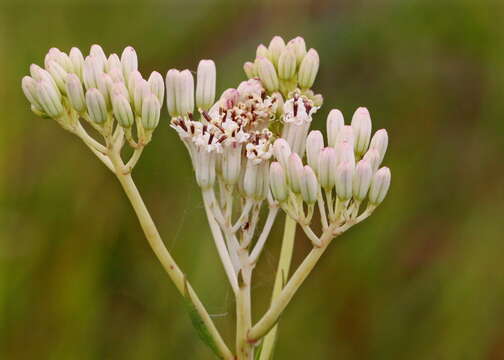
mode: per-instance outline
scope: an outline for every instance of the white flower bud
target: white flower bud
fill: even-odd
[[[335,147],[338,133],[344,125],[344,119],[343,115],[340,110],[336,109],[332,109],[329,114],[327,120],[327,126],[328,146]]]
[[[255,64],[251,62],[245,62],[243,66],[244,71],[248,79],[252,79],[257,77],[258,76]]]
[[[198,149],[196,153],[196,177],[198,185],[203,189],[206,189],[212,187],[215,181],[215,154],[206,150],[204,147]]]
[[[121,68],[112,68],[108,73],[114,83],[116,83],[120,82],[125,83],[125,80]]]
[[[106,121],[108,116],[107,113],[107,109],[105,100],[102,94],[99,90],[95,88],[90,88],[86,93],[86,103],[88,111],[89,116],[92,121],[98,124],[102,124]]]
[[[148,80],[149,86],[150,86],[150,90],[158,99],[160,106],[162,106],[164,101],[164,81],[162,76],[159,72],[153,71],[155,72],[152,72]]]
[[[122,71],[122,65],[119,56],[116,54],[114,53],[109,56],[105,65],[105,69],[107,72],[111,72],[113,69],[117,69]]]
[[[380,164],[381,164],[380,160],[380,156],[379,151],[373,148],[370,148],[366,153],[363,158],[364,160],[368,161],[371,166],[371,167],[373,174],[377,171]]]
[[[44,63],[46,68],[47,68],[50,62],[53,61],[57,63],[59,65],[67,72],[73,72],[74,70],[73,65],[68,55],[64,52],[63,52],[56,48],[51,48],[45,58],[45,62]]]
[[[371,135],[371,130],[372,126],[369,111],[363,107],[359,107],[355,112],[352,118],[351,124],[355,137],[355,151],[359,156],[363,155],[366,151],[368,147]]]
[[[287,47],[289,47],[293,49],[296,55],[297,62],[298,66],[302,61],[306,54],[306,45],[304,39],[301,37],[296,37],[288,42]]]
[[[316,76],[318,72],[320,60],[319,61],[319,56],[316,50],[310,49],[306,55],[303,59],[300,66],[298,74],[298,83],[302,89],[307,89],[311,88],[315,80]]]
[[[61,99],[61,95],[57,89],[53,84],[46,80],[42,80],[37,83],[37,97],[38,101],[45,113],[49,115],[50,117],[55,118],[62,114],[64,110],[62,104]]]
[[[66,92],[71,105],[75,110],[79,112],[83,112],[86,108],[85,99],[83,89],[81,82],[79,78],[76,74],[68,73],[66,80]]]
[[[83,81],[86,89],[96,88],[98,89],[102,87],[99,84],[103,81],[103,68],[98,58],[90,56],[87,56],[84,62],[83,71]]]
[[[294,193],[300,193],[301,189],[300,190],[301,184],[301,179],[303,171],[303,165],[301,159],[298,154],[292,152],[288,159],[287,166],[287,170],[288,178],[291,189]]]
[[[391,173],[389,167],[382,167],[374,174],[369,192],[369,200],[371,204],[375,204],[377,205],[381,203],[384,199],[389,189],[391,180]]]
[[[339,130],[336,138],[336,142],[335,147],[342,143],[347,143],[351,145],[352,149],[354,148],[355,140],[353,129],[350,125],[345,125]]]
[[[34,79],[29,76],[24,76],[22,80],[22,89],[24,94],[30,103],[36,107],[37,109],[41,109],[41,106],[38,100],[37,95],[37,83]]]
[[[285,201],[288,197],[288,189],[286,176],[283,166],[278,162],[272,162],[270,168],[270,186],[274,197],[277,201],[281,202]]]
[[[303,169],[301,180],[301,194],[304,201],[309,205],[313,204],[317,201],[319,186],[317,179],[314,172],[310,166],[306,165]]]
[[[353,146],[350,143],[344,142],[337,144],[335,149],[336,155],[336,164],[347,163],[351,164],[351,165],[355,166],[355,155]]]
[[[32,64],[31,66],[30,64],[30,73],[33,79],[40,81],[46,81],[53,85],[57,90],[57,85],[55,81],[51,75],[47,70],[43,69],[37,65],[36,64]]]
[[[265,57],[257,57],[257,68],[260,80],[264,86],[269,92],[273,92],[277,91],[279,87],[279,83],[276,71],[274,65]]]
[[[373,174],[371,166],[368,161],[363,159],[357,163],[354,174],[353,181],[352,189],[354,198],[359,201],[364,200],[367,195],[371,182]]]
[[[241,151],[242,147],[239,143],[234,142],[224,147],[222,156],[220,164],[221,166],[221,172],[222,178],[225,184],[229,185],[233,185],[237,183],[240,176],[242,155]]]
[[[200,60],[197,71],[196,103],[197,107],[203,110],[208,110],[213,104],[215,100],[216,78],[216,70],[215,63],[211,60]]]
[[[84,63],[84,58],[80,49],[76,48],[77,47],[72,47],[69,53],[69,57],[70,61],[72,64],[73,71],[82,81],[82,71]]]
[[[51,60],[48,65],[47,68],[48,72],[50,73],[59,89],[64,95],[66,91],[65,79],[66,81],[67,72],[55,61]]]
[[[256,165],[252,160],[248,160],[247,163],[243,180],[243,190],[248,198],[252,198],[256,200],[262,200],[266,195],[267,190],[269,185],[269,176],[267,164],[266,162],[262,162]]]
[[[296,56],[292,48],[286,48],[282,51],[278,61],[278,74],[279,78],[284,80],[288,80],[293,78],[296,72]]]
[[[274,142],[273,147],[273,153],[275,157],[280,163],[284,169],[287,169],[288,163],[288,159],[291,154],[291,150],[289,145],[285,139],[281,138],[279,138]]]
[[[308,135],[306,142],[306,149],[307,159],[308,165],[312,168],[315,173],[318,173],[319,156],[321,152],[324,147],[324,143],[323,136],[321,132],[317,130],[312,130]]]
[[[114,115],[120,126],[125,127],[123,128],[128,128],[132,126],[134,122],[134,118],[130,103],[126,97],[122,95],[118,94],[114,94],[112,97],[112,103],[113,111]]]
[[[344,162],[337,166],[335,173],[335,183],[336,193],[339,199],[344,201],[350,199],[352,196],[352,190],[354,171],[355,165],[347,162]]]
[[[107,58],[101,46],[96,44],[93,44],[90,49],[90,56],[96,58],[103,70],[104,69],[107,62]]]
[[[194,80],[192,74],[189,70],[184,70],[179,73],[177,81],[175,91],[176,89],[176,102],[177,112],[181,115],[186,115],[193,112],[194,108]]]
[[[111,89],[109,91],[111,95],[111,96],[120,95],[124,96],[126,99],[130,99],[128,90],[123,82],[115,82],[117,83],[112,83]]]
[[[388,145],[388,135],[386,130],[384,129],[379,129],[381,130],[376,131],[371,140],[369,148],[374,149],[378,152],[380,157],[379,164],[381,164],[384,158]]]
[[[133,96],[133,100],[134,110],[137,115],[141,115],[142,113],[142,108],[143,104],[142,104],[145,97],[151,93],[149,85],[147,81],[143,79],[138,79],[135,83]]]
[[[129,46],[124,49],[124,50],[121,56],[121,60],[122,68],[125,78],[129,78],[129,74],[134,71],[138,69],[138,60],[137,55],[134,49],[130,46]]]
[[[61,51],[57,48],[53,47],[54,48],[50,48],[44,59],[44,67],[45,65],[46,69],[51,61],[56,61],[56,60],[60,55]]]
[[[135,91],[135,89],[138,83],[142,82],[142,80],[144,80],[142,76],[138,70],[133,70],[135,71],[130,72],[127,81],[128,79],[127,85],[128,91],[129,89],[130,98],[133,99]]]
[[[160,110],[161,106],[158,100],[156,95],[151,94],[143,98],[142,105],[142,110],[141,119],[144,129],[149,130],[154,130],[157,126],[159,122],[160,114]]]
[[[176,105],[176,86],[178,79],[179,71],[175,69],[172,69],[167,72],[165,83],[166,81],[166,103],[168,111],[171,117],[175,117],[178,116],[178,113]]]
[[[275,36],[270,42],[268,49],[271,56],[272,63],[276,65],[278,62],[280,55],[285,48],[285,42],[283,38],[279,36]]]
[[[330,147],[326,147],[321,151],[319,159],[318,172],[318,176],[320,184],[326,191],[331,190],[335,183],[336,154],[334,148]]]
[[[271,60],[271,55],[268,49],[265,45],[261,44],[257,47],[256,54],[256,56],[257,58],[262,57],[266,58],[269,60]]]

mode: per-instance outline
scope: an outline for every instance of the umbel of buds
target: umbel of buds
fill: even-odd
[[[122,128],[129,143],[135,148],[142,147],[150,141],[152,132],[159,123],[160,111],[164,98],[164,81],[159,73],[153,72],[146,81],[138,70],[138,61],[136,51],[131,47],[125,48],[120,57],[116,54],[112,54],[107,57],[100,45],[92,45],[88,56],[84,56],[78,48],[72,48],[68,54],[56,48],[50,49],[44,60],[44,68],[34,64],[30,66],[30,76],[25,76],[22,80],[22,90],[31,104],[32,111],[39,116],[52,118],[67,130],[77,134],[81,134],[79,120],[87,121],[105,137],[110,136],[117,126]],[[132,131],[136,132],[138,140],[133,140]]]

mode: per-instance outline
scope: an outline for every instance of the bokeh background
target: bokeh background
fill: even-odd
[[[324,94],[325,104],[313,126],[322,129],[327,111],[336,106],[349,118],[358,105],[370,108],[375,128],[387,127],[391,139],[386,161],[393,175],[391,192],[375,215],[334,243],[282,318],[276,359],[389,359],[504,360],[504,5],[502,1],[447,0],[299,1],[165,0],[41,1],[1,0],[0,5],[0,358],[8,360],[44,359],[212,359],[210,351],[197,338],[182,305],[182,301],[149,248],[119,184],[79,141],[50,121],[34,117],[19,87],[30,63],[41,63],[49,47],[88,49],[92,43],[100,43],[107,52],[118,52],[132,44],[140,55],[141,72],[166,71],[173,67],[195,69],[199,58],[213,58],[217,64],[220,91],[244,79],[241,65],[254,56],[256,46],[277,34],[287,39],[301,34],[321,55],[321,67],[315,89]],[[233,302],[208,231],[201,202],[185,149],[169,126],[166,112],[134,175],[166,243],[202,297],[229,342],[234,325]],[[281,217],[256,273],[255,319],[264,311],[270,296],[283,221]],[[298,232],[294,264],[298,264],[308,249],[308,241]]]

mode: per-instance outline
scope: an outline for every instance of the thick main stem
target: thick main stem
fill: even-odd
[[[118,153],[112,151],[109,156],[114,166],[116,175],[124,190],[137,216],[146,237],[152,249],[159,260],[181,294],[186,298],[193,303],[195,309],[199,315],[213,340],[218,351],[223,359],[230,360],[235,358],[223,340],[201,301],[172,257],[166,248],[154,223],[130,174],[124,174],[123,169],[124,165]]]
[[[251,279],[252,271],[250,267],[241,270],[239,282],[239,289],[236,295],[236,348],[237,360],[253,360],[254,355],[253,350],[253,345],[248,340],[248,333],[252,326],[251,311]],[[248,253],[244,255],[248,258]]]
[[[296,221],[286,214],[286,216],[281,251],[273,291],[271,303],[273,303],[278,297],[288,278],[292,256],[294,244],[296,228]],[[276,340],[278,325],[275,325],[269,332],[265,338],[264,338],[260,356],[260,360],[270,360],[272,356]]]

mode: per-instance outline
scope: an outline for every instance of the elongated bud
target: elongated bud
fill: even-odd
[[[38,100],[37,95],[37,83],[34,79],[29,76],[24,76],[22,80],[22,89],[25,96],[32,105],[33,105],[40,110],[41,106]]]
[[[266,58],[271,61],[271,55],[268,49],[265,45],[261,44],[257,47],[256,53],[256,57],[262,57]]]
[[[147,81],[143,79],[139,79],[134,87],[133,102],[135,112],[138,116],[142,114],[142,104],[145,96],[146,96],[150,93],[150,89],[149,85]]]
[[[98,124],[103,124],[107,119],[107,109],[105,100],[102,94],[99,90],[95,88],[90,88],[86,93],[86,103],[88,111],[89,116],[92,121]]]
[[[45,113],[51,117],[55,118],[62,114],[64,110],[61,101],[61,95],[55,86],[51,83],[45,80],[37,82],[37,99]]]
[[[318,173],[319,157],[321,152],[324,147],[324,143],[323,136],[321,132],[317,130],[312,130],[308,135],[306,142],[306,148],[307,160],[308,164],[313,170],[316,174]]]
[[[123,82],[116,82],[118,83],[113,83],[110,90],[109,91],[111,95],[111,96],[120,95],[124,96],[126,99],[130,99],[128,90]]]
[[[68,55],[64,52],[63,52],[56,48],[51,48],[45,58],[45,67],[47,68],[50,62],[53,61],[57,63],[67,72],[70,72],[74,71],[72,62],[71,61]]]
[[[306,54],[306,45],[304,39],[301,37],[296,37],[288,42],[287,47],[289,47],[293,49],[296,55],[297,62],[298,66],[302,61]]]
[[[369,200],[371,204],[379,205],[384,199],[390,187],[391,175],[390,169],[387,167],[382,167],[374,174],[369,192]]]
[[[84,60],[83,75],[83,81],[86,89],[96,88],[100,88],[99,84],[103,79],[102,77],[103,73],[103,69],[99,61],[96,57],[89,56]]]
[[[361,201],[365,199],[367,195],[371,182],[373,174],[370,163],[366,160],[363,159],[358,162],[355,168],[352,187],[353,196],[356,200]]]
[[[243,68],[246,75],[249,80],[258,76],[255,64],[252,62],[245,62]]]
[[[335,176],[335,181],[336,193],[339,199],[344,201],[350,199],[352,196],[352,190],[354,170],[354,165],[348,162],[344,162],[339,165],[336,169]]]
[[[294,193],[300,193],[301,189],[300,190],[301,184],[301,179],[303,171],[303,165],[301,159],[298,154],[292,152],[288,159],[287,168],[288,179],[291,189]]]
[[[280,55],[285,48],[285,42],[282,37],[278,36],[275,36],[270,42],[268,49],[271,56],[271,60],[275,66],[278,62]]]
[[[45,65],[46,69],[51,61],[56,61],[56,60],[60,55],[61,51],[57,48],[53,47],[54,48],[50,48],[44,59],[44,67]]]
[[[212,187],[215,181],[215,154],[206,150],[205,148],[200,148],[196,153],[196,177],[198,185],[203,189],[206,189]]]
[[[318,72],[320,60],[319,61],[319,56],[316,50],[310,49],[306,55],[303,59],[300,66],[298,74],[298,83],[302,89],[307,89],[311,88],[315,80],[316,76]]]
[[[178,79],[179,71],[175,69],[172,69],[167,72],[166,79],[166,103],[168,111],[171,117],[175,117],[179,115],[176,104],[176,86]]]
[[[105,69],[107,72],[111,72],[114,69],[118,69],[122,71],[122,64],[118,55],[114,53],[113,53],[108,57],[107,61],[105,65]]]
[[[355,166],[355,156],[354,149],[351,143],[343,142],[337,144],[335,149],[336,153],[336,163],[339,164],[344,163],[348,163],[354,166]]]
[[[142,76],[138,70],[131,71],[128,77],[127,87],[129,91],[130,97],[132,100],[134,97],[136,87],[139,83],[144,81],[143,77]]]
[[[103,70],[104,69],[107,62],[107,58],[101,46],[96,44],[95,44],[91,46],[90,51],[90,56],[95,57],[99,63]]]
[[[274,197],[277,201],[281,202],[285,201],[288,197],[288,191],[287,180],[284,168],[282,166],[279,162],[272,162],[270,168],[270,186]]]
[[[234,142],[226,146],[224,146],[222,159],[221,160],[221,175],[223,180],[225,184],[229,185],[233,185],[237,183],[239,179],[241,168],[242,151],[242,146],[236,142]]]
[[[264,198],[269,185],[269,175],[267,165],[264,161],[264,163],[254,164],[254,162],[248,159],[245,171],[243,182],[243,189],[247,197],[255,199],[260,200]]]
[[[43,69],[37,65],[35,64],[31,64],[30,67],[30,72],[33,79],[40,81],[46,81],[53,85],[56,89],[57,85],[55,81],[51,75],[47,70]]]
[[[154,130],[157,126],[159,122],[160,114],[160,110],[161,106],[155,94],[151,94],[143,99],[142,104],[142,112],[141,119],[144,129],[149,130]]]
[[[325,190],[329,191],[334,186],[335,182],[336,155],[334,148],[330,147],[326,147],[320,152],[318,171],[318,176],[320,184]]]
[[[310,166],[306,165],[303,169],[303,173],[301,179],[301,194],[304,201],[309,205],[313,204],[317,201],[319,186],[316,176],[314,172]]]
[[[122,69],[120,68],[112,68],[108,74],[114,83],[116,83],[120,82],[125,83],[124,74],[123,76]]]
[[[203,110],[208,110],[213,104],[215,100],[216,76],[216,70],[215,63],[211,60],[200,60],[197,71],[196,103],[197,107]]]
[[[134,122],[134,118],[130,103],[126,97],[122,95],[114,95],[112,98],[112,103],[113,111],[114,115],[120,126],[125,127],[123,128],[128,128],[132,126]]]
[[[284,80],[288,80],[293,78],[296,72],[296,67],[297,65],[296,60],[296,56],[292,48],[286,48],[282,51],[278,61],[278,74],[279,78]]]
[[[379,151],[373,148],[370,148],[366,153],[363,158],[364,160],[368,161],[371,167],[373,175],[377,170],[381,163],[380,160],[380,156]]]
[[[288,163],[288,159],[291,154],[291,150],[289,145],[285,139],[281,138],[279,138],[274,142],[273,147],[273,153],[275,157],[280,163],[284,169],[287,169]]]
[[[69,54],[69,58],[72,64],[72,67],[75,74],[82,80],[82,71],[84,63],[84,58],[81,51],[77,48],[76,47],[72,47]]]
[[[344,125],[338,132],[336,139],[336,142],[335,147],[342,143],[346,143],[350,144],[352,148],[354,148],[355,140],[353,129],[350,125]]]
[[[194,108],[194,82],[192,74],[189,70],[184,70],[179,73],[176,85],[176,101],[178,113],[181,115],[186,115],[193,112]]]
[[[327,120],[327,130],[328,142],[328,146],[335,147],[338,133],[344,125],[344,119],[343,115],[340,110],[336,109],[332,109],[329,114]]]
[[[273,92],[277,91],[279,87],[279,83],[276,71],[274,65],[265,57],[258,57],[257,60],[257,68],[260,80],[264,86],[269,92]]]
[[[379,153],[380,159],[379,164],[381,164],[384,158],[388,145],[388,135],[386,130],[384,129],[379,129],[374,135],[371,140],[371,142],[369,148],[371,149],[375,149]]]
[[[164,101],[164,81],[162,76],[159,72],[153,71],[155,72],[152,72],[148,80],[150,90],[158,99],[160,106],[162,106]]]
[[[123,71],[125,78],[128,78],[128,75],[133,71],[138,70],[138,60],[136,52],[131,46],[129,46],[124,49],[122,54],[121,57],[121,62]]]
[[[66,80],[66,92],[71,105],[75,110],[79,112],[83,112],[86,108],[85,99],[83,89],[81,82],[79,78],[76,74],[68,73]]]
[[[65,81],[67,74],[67,72],[55,61],[50,61],[47,67],[48,72],[50,73],[54,80],[60,91],[64,94],[66,93],[66,88]]]
[[[365,107],[359,107],[355,112],[352,118],[351,124],[355,137],[355,146],[354,144],[355,151],[359,156],[363,155],[366,151],[368,147],[370,141],[372,124],[369,112]]]

